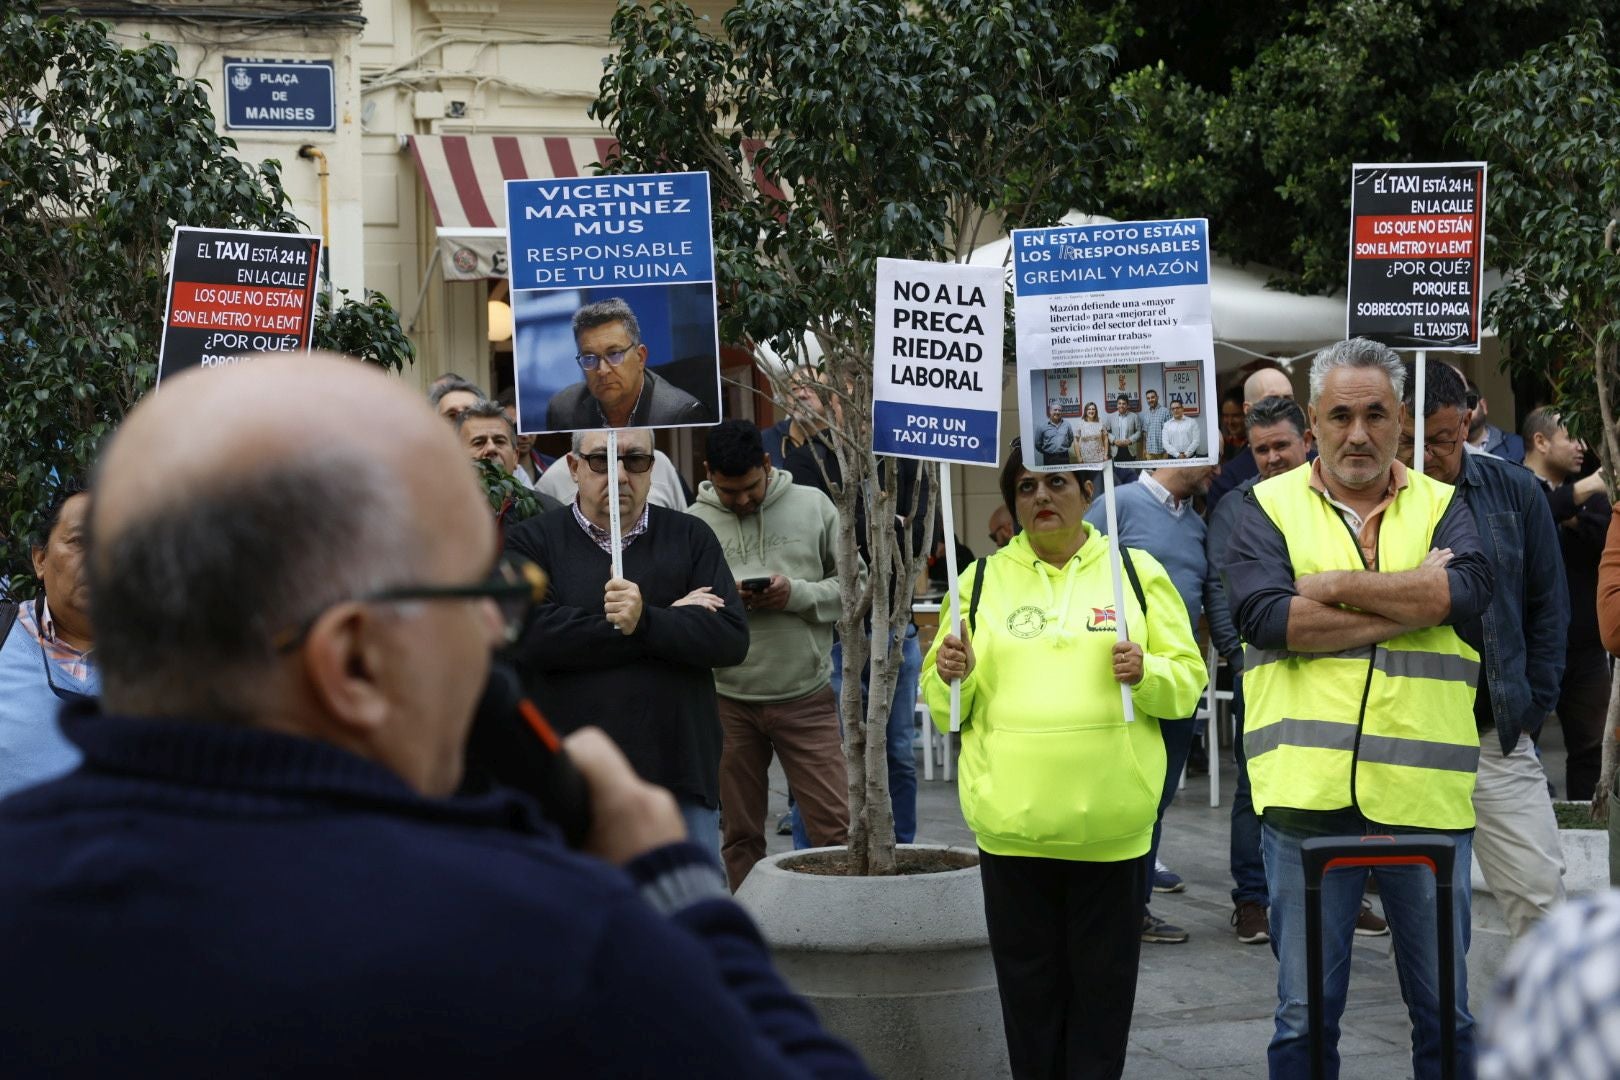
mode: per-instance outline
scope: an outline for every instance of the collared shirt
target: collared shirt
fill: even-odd
[[[611,534],[609,530],[600,528],[584,515],[576,498],[571,507],[576,522],[598,547],[611,556],[612,552]],[[621,530],[621,551],[629,547],[632,542],[647,531],[649,518],[648,508],[650,504],[645,504],[637,522],[629,530]]]
[[[1168,509],[1171,514],[1179,518],[1185,511],[1187,507],[1186,501],[1179,499],[1171,493],[1151,475],[1144,473],[1139,481],[1154,498]]]
[[[1392,504],[1397,494],[1408,486],[1407,470],[1400,461],[1392,461],[1389,484],[1380,502],[1365,516],[1333,498],[1326,487],[1320,458],[1311,464],[1310,486],[1339,511],[1341,517],[1355,534],[1368,570],[1376,570],[1378,537],[1384,511]]]
[[[92,651],[81,652],[58,637],[48,601],[42,599],[38,602],[43,615],[36,621],[34,602],[22,602],[18,608],[18,620],[29,635],[40,644],[47,658],[60,671],[77,681],[83,682],[89,679],[92,669]]]
[[[1159,453],[1164,451],[1161,438],[1162,429],[1171,417],[1170,409],[1162,405],[1154,408],[1144,407],[1140,414],[1141,426],[1146,438],[1146,453]]]
[[[1116,412],[1108,415],[1106,422],[1109,428],[1111,440],[1134,443],[1140,438],[1141,430],[1140,422],[1135,414],[1129,413],[1121,415]]]

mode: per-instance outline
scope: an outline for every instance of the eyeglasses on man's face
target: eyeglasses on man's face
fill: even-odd
[[[619,455],[619,460],[630,474],[644,474],[654,466],[655,459],[652,454],[640,452],[633,452]],[[606,474],[608,470],[608,454],[604,452],[577,455],[587,463],[592,472],[599,474]]]
[[[619,367],[625,359],[639,345],[634,343],[623,348],[610,350],[603,354],[585,352],[576,354],[576,360],[583,371],[595,371],[600,363],[605,360],[611,367]]]
[[[538,566],[524,559],[508,555],[501,558],[485,580],[463,585],[426,585],[410,584],[386,588],[332,604],[315,613],[296,628],[277,635],[272,642],[278,653],[290,652],[302,643],[315,623],[326,611],[343,602],[371,604],[441,601],[494,600],[500,612],[506,640],[509,644],[517,639],[533,606],[544,600],[548,587],[548,577]]]

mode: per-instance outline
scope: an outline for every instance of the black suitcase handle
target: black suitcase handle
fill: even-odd
[[[1322,884],[1326,872],[1340,868],[1415,865],[1426,866],[1436,877],[1437,922],[1441,1076],[1447,1080],[1455,1076],[1456,1039],[1452,880],[1457,850],[1450,836],[1426,834],[1312,837],[1302,841],[1301,850],[1305,881],[1307,953],[1308,1007],[1312,1080],[1325,1078],[1325,1059],[1323,1003]]]

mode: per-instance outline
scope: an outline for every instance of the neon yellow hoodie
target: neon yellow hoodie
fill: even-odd
[[[1112,674],[1112,647],[1117,639],[1107,537],[1089,527],[1086,542],[1061,570],[1039,559],[1022,533],[988,559],[972,642],[976,666],[962,685],[959,793],[964,816],[983,850],[996,854],[1104,862],[1136,858],[1147,852],[1167,764],[1157,716],[1191,716],[1207,680],[1204,661],[1193,638],[1186,609],[1165,569],[1147,552],[1130,549],[1149,609],[1145,618],[1127,581],[1124,591],[1129,639],[1144,646],[1144,676],[1131,691],[1137,722],[1125,724],[1120,692]],[[925,661],[921,684],[936,727],[948,728],[950,688],[935,671],[936,653],[945,635],[944,625]],[[965,627],[978,563],[960,578],[960,609]]]

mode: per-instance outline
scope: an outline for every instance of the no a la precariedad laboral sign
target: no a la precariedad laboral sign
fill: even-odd
[[[881,258],[877,260],[874,343],[873,446],[877,453],[939,461],[995,465],[998,460],[1004,321],[1004,272],[998,267]]]
[[[1480,335],[1486,183],[1486,164],[1482,161],[1429,164],[1358,164],[1353,167],[1352,216],[1346,334],[1369,338],[1399,349],[1437,349],[1478,352]]]

